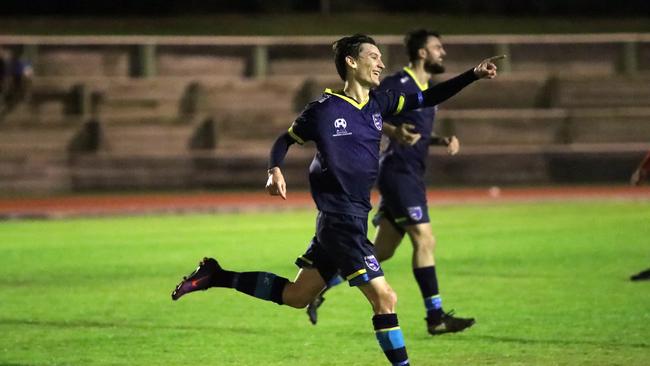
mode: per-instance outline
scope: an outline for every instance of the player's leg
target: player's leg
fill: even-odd
[[[313,268],[301,268],[293,282],[289,282],[284,288],[282,296],[283,301],[286,305],[297,308],[304,308],[325,288],[326,284],[317,269]]]
[[[381,262],[391,257],[400,243],[404,235],[404,231],[399,228],[394,222],[385,205],[383,199],[377,213],[372,221],[375,226],[377,226],[377,230],[374,242],[376,255],[377,259]],[[322,305],[325,300],[324,294],[331,288],[343,282],[342,277],[336,276],[327,282],[326,289],[314,299],[307,307],[307,314],[309,319],[312,324],[316,325],[318,318],[318,308]]]
[[[377,258],[380,262],[390,259],[394,255],[395,251],[402,241],[405,232],[401,230],[387,217],[383,217],[378,220],[376,234],[374,240],[375,249]]]
[[[377,340],[385,355],[392,365],[409,365],[409,362],[403,335],[399,323],[395,308],[397,300],[397,296],[383,276],[375,278],[364,284],[358,286],[372,306],[374,314],[372,320]]]
[[[295,282],[291,282],[287,279],[269,272],[236,272],[223,269],[214,258],[204,258],[194,272],[182,280],[172,293],[172,299],[177,300],[188,293],[215,287],[231,288],[259,299],[275,302],[280,305],[285,304],[289,306],[301,308],[306,306],[324,287],[325,283],[316,269],[301,269],[298,273]]]
[[[327,281],[325,286],[320,293],[315,296],[307,306],[306,313],[310,322],[314,325],[316,325],[318,321],[318,310],[325,300],[324,296],[327,291],[345,281],[341,276],[337,274],[329,280]]]
[[[375,256],[374,247],[367,237],[367,218],[348,215],[334,214],[324,214],[320,216],[317,238],[321,245],[316,249],[322,249],[318,268],[324,278],[329,278],[330,268],[336,268],[344,279],[348,281],[350,286],[358,286],[372,305],[375,314],[372,320],[380,346],[393,365],[409,365],[403,338],[395,312],[396,295],[386,281],[380,265]],[[329,266],[322,266],[326,262]]]
[[[413,250],[412,263],[414,276],[422,294],[424,301],[427,317],[426,317],[428,332],[433,335],[444,333],[461,331],[472,326],[476,321],[472,318],[459,318],[452,315],[452,313],[445,313],[442,307],[442,299],[440,294],[436,270],[434,253],[436,241],[434,236],[427,215],[425,223],[414,224],[406,226],[405,229],[413,245]]]
[[[281,277],[269,272],[236,272],[223,269],[215,259],[211,258],[204,258],[200,263],[198,268],[191,274],[183,279],[172,293],[172,299],[177,300],[188,293],[200,290],[206,290],[213,287],[233,288],[240,292],[265,300],[272,301],[282,305],[282,294],[286,285],[289,281],[285,278]]]

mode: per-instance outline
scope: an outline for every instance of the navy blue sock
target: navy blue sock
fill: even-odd
[[[427,314],[427,320],[429,324],[434,323],[439,323],[443,315],[442,302],[439,292],[435,266],[428,266],[430,267],[414,268],[413,270],[414,274],[424,300],[424,302]]]
[[[283,305],[282,297],[282,293],[285,286],[289,281],[285,278],[277,276],[275,274],[267,272],[235,272],[223,270],[213,284],[216,287],[221,287],[234,288],[238,291],[260,299],[274,302],[280,305]]]
[[[376,337],[384,353],[393,366],[406,366],[410,365],[408,358],[403,336],[402,332],[399,326],[397,315],[393,313],[394,314],[380,314],[373,316],[372,320],[375,331]]]

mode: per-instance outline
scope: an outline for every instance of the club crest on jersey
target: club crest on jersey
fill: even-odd
[[[382,129],[383,122],[381,114],[380,114],[377,113],[372,115],[374,126],[375,126],[377,130],[381,131]]]
[[[366,266],[373,271],[378,271],[380,267],[379,263],[373,254],[369,256],[365,256],[364,259]]]
[[[337,118],[334,122],[335,133],[333,135],[334,137],[341,136],[351,135],[352,133],[347,131],[347,121],[343,118]]]
[[[421,220],[423,216],[422,208],[419,206],[416,206],[412,207],[407,207],[409,216],[412,220],[417,221]]]

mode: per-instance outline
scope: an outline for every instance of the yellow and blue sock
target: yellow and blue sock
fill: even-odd
[[[403,335],[398,323],[398,319],[396,313],[390,314],[381,314],[375,315],[372,319],[377,340],[384,353],[393,366],[406,366],[410,365],[408,358]]]
[[[440,322],[444,313],[442,306],[442,300],[439,291],[435,266],[429,266],[427,267],[417,268],[413,269],[414,274],[422,295],[424,299],[424,303],[427,315],[427,322],[430,324],[436,324]]]

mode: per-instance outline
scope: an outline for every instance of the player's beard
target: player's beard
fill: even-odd
[[[439,63],[435,63],[425,62],[424,67],[425,71],[426,71],[431,74],[441,74],[445,72],[445,66]]]

